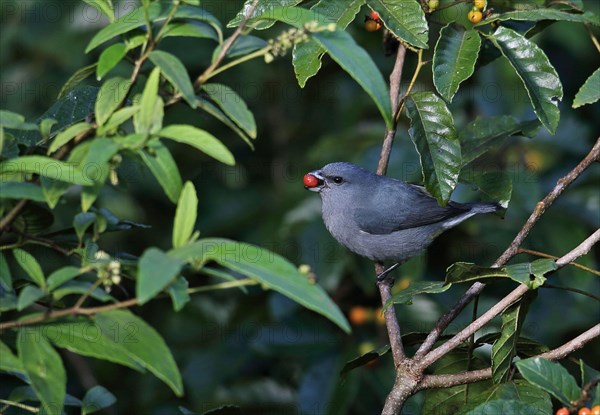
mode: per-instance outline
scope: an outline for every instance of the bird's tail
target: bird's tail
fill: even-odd
[[[471,211],[477,213],[482,213],[503,212],[507,209],[503,207],[503,206],[496,202],[478,202],[474,203],[467,204],[471,207]]]

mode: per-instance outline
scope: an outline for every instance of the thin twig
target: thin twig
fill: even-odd
[[[592,42],[596,48],[599,53],[600,53],[600,43],[594,34],[589,24],[588,23],[584,23],[584,27],[585,27],[589,35]]]
[[[523,248],[518,248],[517,254],[523,253],[556,260],[560,258],[559,257],[542,252],[534,250]],[[567,265],[570,265],[598,276],[600,276],[600,271],[587,267],[575,262],[571,262]]]
[[[500,267],[506,264],[511,258],[517,254],[519,248],[533,227],[544,213],[574,180],[595,161],[597,161],[600,155],[600,137],[591,150],[581,162],[562,178],[558,180],[556,185],[546,197],[538,203],[536,207],[522,228],[506,250],[496,261],[493,266]],[[453,307],[442,316],[437,322],[432,330],[419,348],[414,357],[415,361],[419,359],[430,351],[437,341],[439,337],[449,325],[462,311],[484,288],[485,284],[477,282],[472,285]]]
[[[400,105],[395,112],[394,118],[396,122],[398,121],[407,98],[411,92],[415,84],[421,69],[427,63],[422,60],[423,49],[419,49],[417,55],[418,60],[417,62],[417,66],[414,73],[409,85],[403,96],[400,101]]]
[[[555,285],[546,283],[543,283],[545,284],[539,288],[552,289],[557,289],[567,291],[586,296],[600,302],[600,296],[595,295],[590,293],[583,290],[578,289],[570,287],[560,286]]]

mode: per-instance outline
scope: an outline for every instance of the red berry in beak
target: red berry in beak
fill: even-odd
[[[371,11],[370,15],[371,19],[376,20],[376,21],[380,19],[379,14],[375,11]]]
[[[305,186],[311,188],[317,186],[319,181],[314,175],[310,174],[306,174],[303,179],[303,182]]]

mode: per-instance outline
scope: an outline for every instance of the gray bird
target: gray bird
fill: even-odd
[[[319,193],[322,200],[322,216],[327,229],[336,240],[351,251],[375,261],[392,261],[396,263],[377,277],[379,281],[400,264],[417,255],[430,245],[434,239],[446,230],[477,214],[499,211],[502,207],[496,203],[471,203],[463,204],[451,201],[444,207],[440,207],[435,199],[423,187],[406,183],[386,176],[379,176],[363,168],[348,162],[336,162],[327,165],[304,176],[304,184],[306,189]]]

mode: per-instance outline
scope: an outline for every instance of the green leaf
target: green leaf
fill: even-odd
[[[59,100],[65,97],[67,93],[73,89],[96,71],[97,63],[93,63],[93,64],[83,67],[77,70],[65,83],[58,94],[57,99]]]
[[[78,294],[84,294],[88,292],[91,288],[93,284],[89,282],[85,281],[69,281],[64,283],[53,291],[52,294],[54,300],[59,300],[66,296],[71,295]],[[112,297],[104,291],[104,289],[98,287],[91,291],[90,296],[102,302],[117,301]]]
[[[46,293],[37,287],[32,285],[29,285],[24,288],[20,292],[18,297],[17,308],[18,311],[21,311],[40,299],[46,295]]]
[[[501,335],[494,343],[492,347],[491,357],[492,361],[492,379],[495,384],[506,382],[509,378],[513,360],[516,355],[517,342],[527,313],[532,300],[535,296],[535,293],[529,292],[524,295],[519,301],[508,308],[502,313],[502,322]]]
[[[71,266],[67,266],[59,269],[50,274],[47,280],[47,288],[49,292],[51,292],[58,287],[64,283],[76,277],[81,274],[81,270],[79,268]]]
[[[83,0],[84,2],[97,9],[102,13],[107,16],[112,23],[115,19],[113,6],[111,0]]]
[[[453,118],[444,101],[431,92],[422,92],[409,95],[406,101],[406,106],[411,123],[409,133],[420,156],[423,178],[427,190],[435,197],[441,206],[445,206],[458,182],[458,177],[462,164],[460,143],[454,124]]]
[[[310,283],[306,276],[300,273],[295,266],[282,257],[274,253],[253,245],[231,241],[226,239],[213,238],[201,240],[169,252],[169,256],[183,260],[198,268],[202,267],[207,261],[214,261],[225,267],[254,279],[265,286],[286,296],[307,308],[312,310],[326,317],[336,324],[346,332],[350,332],[350,326],[342,313],[320,286]]]
[[[519,283],[525,284],[531,289],[535,289],[542,285],[545,280],[544,274],[557,269],[556,262],[552,259],[542,259],[527,263],[516,264],[500,268],[488,268],[478,266],[472,263],[458,262],[452,265],[447,269],[446,276],[446,283],[454,283],[472,281],[481,281],[489,279],[504,278],[509,278]]]
[[[33,256],[27,252],[21,249],[16,248],[12,251],[15,259],[18,264],[37,285],[42,288],[45,288],[46,284],[44,275],[41,267],[37,260]]]
[[[552,403],[548,394],[536,386],[531,384],[525,380],[520,379],[492,386],[478,395],[471,403],[468,408],[465,408],[456,413],[456,415],[465,415],[473,406],[477,407],[482,404],[490,401],[507,400],[517,400],[534,407],[539,411],[541,410],[543,414],[548,414],[552,413]],[[531,412],[532,415],[538,412]]]
[[[493,14],[489,16],[483,21],[480,22],[474,26],[478,26],[488,24],[494,21],[506,21],[510,20],[515,21],[562,21],[583,23],[587,23],[600,26],[600,21],[598,17],[591,12],[579,13],[572,13],[550,8],[540,8],[538,9],[531,9],[515,10],[499,14]]]
[[[178,142],[192,146],[208,155],[225,164],[230,165],[235,165],[235,159],[229,150],[217,139],[209,133],[205,131],[189,125],[169,125],[158,132],[158,135]]]
[[[367,3],[370,8],[377,11],[386,28],[392,32],[397,37],[411,45],[417,48],[428,49],[428,27],[424,12],[418,1],[412,0],[367,0]]]
[[[522,358],[526,358],[536,356],[543,353],[549,351],[549,348],[545,345],[538,342],[537,341],[522,337],[519,337],[517,340],[516,347],[517,355]],[[500,337],[501,333],[496,332],[494,333],[489,333],[478,338],[476,342],[477,345],[484,344],[492,344]]]
[[[198,200],[193,183],[188,181],[185,184],[179,198],[175,215],[174,222],[172,240],[172,244],[174,248],[184,246],[188,243],[193,232],[196,221],[198,204]]]
[[[0,252],[0,292],[5,291],[12,291],[13,287],[12,282],[12,277],[10,269],[7,262],[6,258],[2,252]]]
[[[233,90],[226,85],[209,83],[202,86],[202,88],[208,95],[211,100],[217,104],[229,118],[235,122],[246,134],[252,138],[256,138],[257,134],[255,119],[253,115],[242,98]]]
[[[368,364],[369,363],[378,359],[386,354],[391,351],[390,345],[385,345],[375,350],[365,353],[358,357],[346,362],[340,373],[340,378],[346,376],[350,371]]]
[[[0,370],[8,372],[19,373],[24,373],[23,367],[18,357],[14,355],[11,349],[4,343],[0,340]]]
[[[32,155],[30,156],[24,156],[9,160],[6,160],[0,163],[0,176],[4,174],[18,173],[29,174],[37,174],[41,176],[70,183],[84,185],[88,185],[92,184],[92,180],[85,176],[82,171],[64,162],[43,156]]]
[[[96,220],[97,216],[94,212],[82,212],[77,214],[76,214],[73,220],[73,224],[75,231],[80,243],[82,241],[86,231]]]
[[[326,51],[321,47],[317,41],[313,39],[309,39],[308,41],[294,45],[293,56],[293,63],[294,69],[298,83],[302,88],[306,85],[307,80],[318,72],[321,66],[321,60],[323,55]],[[336,23],[337,29],[345,29],[353,20],[366,0],[321,0],[310,8],[311,10],[327,21]]]
[[[489,389],[492,384],[491,380],[487,380],[464,385],[460,385],[448,388],[435,389],[426,391],[421,414],[451,415],[455,415],[461,410],[468,408],[472,408],[475,403],[484,392]],[[458,349],[442,357],[434,366],[434,374],[438,375],[447,374],[454,374],[470,370],[482,369],[488,366],[485,362],[476,357],[469,358],[469,352],[465,349]]]
[[[29,330],[19,330],[17,338],[17,347],[21,364],[31,383],[31,385],[42,403],[44,409],[44,413],[51,415],[60,415],[61,414],[66,394],[66,375],[61,358],[48,341],[45,336],[36,335]]]
[[[554,134],[558,125],[560,114],[558,103],[562,100],[563,92],[560,80],[554,68],[543,51],[537,45],[516,32],[505,27],[499,27],[489,38],[508,60],[522,81],[527,91],[535,112],[539,120],[550,133]]]
[[[323,31],[312,33],[312,37],[328,52],[332,59],[342,67],[365,91],[372,98],[379,110],[385,122],[387,127],[391,127],[392,123],[391,105],[387,86],[380,71],[366,51],[356,43],[352,37],[344,31],[337,30],[333,32]],[[303,28],[305,24],[316,20],[320,17],[311,10],[289,7],[275,7],[261,18],[278,20],[298,28]]]
[[[576,95],[573,102],[572,107],[577,108],[587,104],[592,104],[600,99],[600,68],[598,68],[585,82],[579,90]]]
[[[116,327],[125,337],[110,340],[121,345],[130,356],[164,382],[172,389],[177,396],[183,396],[183,386],[181,376],[171,353],[161,336],[142,319],[125,310],[114,310],[98,314],[96,320],[99,328],[108,333],[113,333]]]
[[[85,213],[91,207],[108,176],[110,168],[109,162],[120,149],[120,145],[110,138],[104,137],[98,137],[93,140],[88,153],[81,163],[80,168],[84,171],[85,175],[93,180],[94,186],[87,186],[83,188],[82,197],[82,209]]]
[[[189,302],[190,298],[188,291],[188,283],[187,279],[180,275],[167,289],[167,291],[170,296],[172,300],[173,306],[174,311],[178,312]]]
[[[50,138],[51,134],[51,130],[53,126],[57,124],[57,120],[50,118],[44,118],[40,123],[40,133],[44,141],[46,141]]]
[[[475,190],[481,192],[481,201],[489,201],[496,202],[505,209],[508,207],[512,192],[512,180],[509,174],[504,171],[480,171],[467,169],[463,168],[460,172],[459,181],[469,185]]]
[[[272,14],[274,9],[280,7],[284,7],[290,9],[291,6],[295,6],[303,0],[259,0],[258,4],[251,17],[247,22],[246,27],[251,27],[257,30],[262,30],[271,27],[275,22],[269,20],[268,16]],[[232,20],[228,22],[227,27],[237,27],[245,19],[246,15],[254,1],[255,0],[246,0],[241,10]]]
[[[409,286],[393,296],[385,305],[384,310],[393,304],[404,304],[408,305],[412,304],[412,298],[417,295],[426,293],[433,294],[444,292],[450,288],[452,284],[446,284],[445,282],[419,281],[411,281]]]
[[[105,81],[99,91],[96,102],[95,109],[95,114],[96,120],[99,126],[102,126],[109,118],[121,105],[128,93],[131,86],[131,81],[120,77],[116,77]]]
[[[4,110],[0,110],[0,126],[11,129],[15,129],[36,130],[38,129],[37,125],[30,123],[25,123],[25,117],[17,113],[9,111]]]
[[[565,406],[570,406],[572,401],[575,401],[580,397],[581,391],[574,378],[564,367],[559,364],[539,357],[516,361],[517,369],[526,380],[551,394]]]
[[[226,125],[242,138],[250,147],[250,148],[254,149],[254,146],[252,142],[250,137],[243,131],[223,112],[215,105],[209,101],[198,97],[197,106],[220,121]]]
[[[177,10],[174,17],[180,19],[188,19],[207,23],[217,32],[219,44],[223,43],[223,38],[222,27],[220,21],[213,15],[207,11],[201,8],[197,7],[184,6],[180,6]],[[160,17],[161,20],[166,18],[167,13],[163,13]]]
[[[204,38],[212,39],[218,42],[218,36],[213,27],[208,24],[202,22],[186,23],[172,22],[163,33],[162,38],[171,37],[181,37]]]
[[[4,181],[0,181],[0,195],[5,199],[26,199],[41,202],[45,201],[44,195],[41,187],[33,183]]]
[[[108,407],[113,405],[116,401],[116,397],[109,391],[105,388],[99,385],[96,385],[87,391],[83,399],[82,404],[82,415],[86,415]]]
[[[117,43],[110,46],[103,51],[100,56],[98,62],[96,69],[96,76],[98,81],[100,80],[110,71],[126,56],[127,50],[127,46],[123,43]]]
[[[86,122],[81,122],[72,125],[55,136],[55,137],[48,149],[47,154],[53,153],[61,147],[68,143],[74,138],[79,135],[91,130],[93,128],[92,125]]]
[[[139,106],[135,105],[122,108],[113,113],[103,126],[97,128],[97,135],[101,136],[102,135],[114,133],[117,128],[126,121],[133,116],[140,110]]]
[[[134,121],[135,131],[138,133],[154,133],[162,127],[162,122],[164,114],[164,105],[162,100],[158,95],[158,90],[160,78],[160,68],[155,68],[151,73],[147,81],[143,92],[139,102],[140,106],[140,111],[134,114]]]
[[[144,371],[144,367],[124,348],[124,342],[132,342],[136,340],[132,334],[136,327],[115,325],[104,329],[92,319],[84,318],[65,323],[54,323],[45,325],[43,331],[38,327],[38,335],[47,338],[58,347],[64,348],[72,352],[82,355],[108,361],[126,366],[139,371]]]
[[[508,137],[516,135],[522,135],[531,137],[537,133],[536,127],[540,125],[538,120],[525,121],[519,122],[515,117],[503,115],[501,116],[483,117],[479,117],[459,132],[459,140],[461,144],[463,166],[467,164],[484,154],[488,151],[501,145],[505,142]]]
[[[436,44],[433,59],[433,78],[434,84],[438,92],[446,101],[451,102],[461,83],[470,77],[473,73],[481,45],[481,39],[477,30],[464,30],[452,24],[449,24],[440,31],[440,36]]]
[[[138,154],[156,178],[168,197],[173,203],[177,203],[182,187],[182,180],[177,165],[173,159],[169,150],[158,140],[151,140],[148,144],[148,150],[139,150]]]
[[[487,415],[491,414],[514,415],[521,415],[525,414],[530,415],[545,415],[549,413],[539,408],[529,404],[525,403],[520,400],[497,400],[484,403],[466,413],[466,415]]]
[[[150,53],[149,58],[160,70],[164,76],[182,95],[184,99],[192,108],[196,108],[195,92],[192,83],[185,67],[176,56],[166,52],[158,50],[155,50]]]
[[[136,291],[136,296],[140,305],[144,304],[155,296],[172,282],[178,275],[183,265],[182,261],[176,258],[167,255],[157,248],[149,248],[140,257],[137,276]]]

